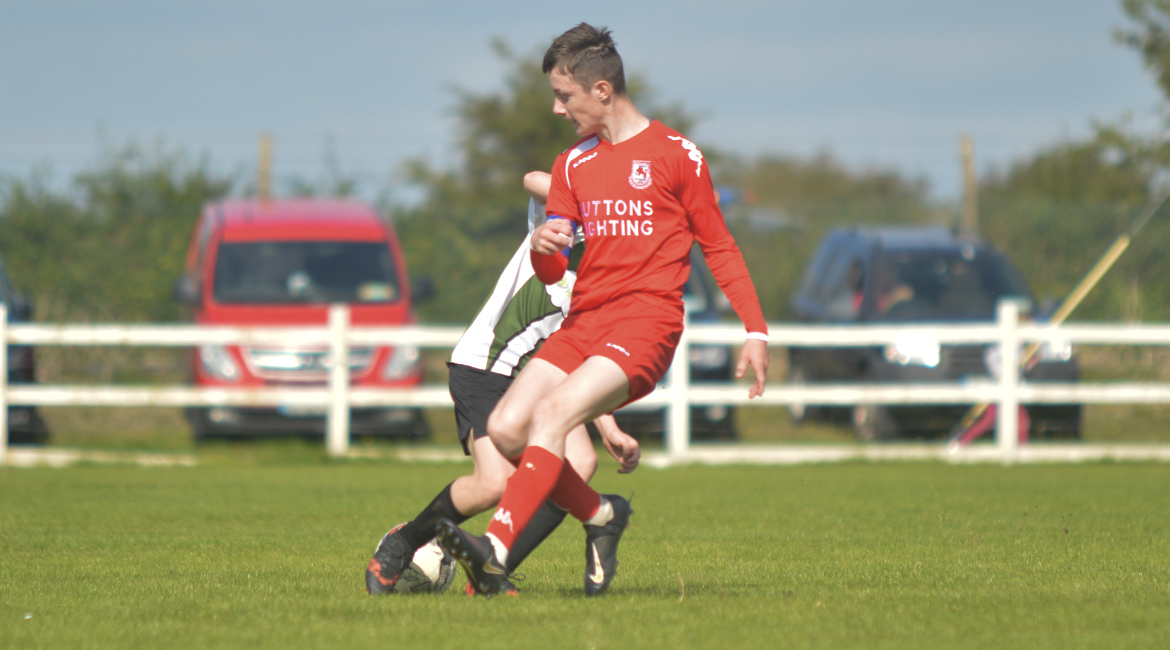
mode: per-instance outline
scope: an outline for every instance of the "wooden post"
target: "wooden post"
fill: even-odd
[[[271,157],[272,139],[270,134],[265,133],[260,135],[259,148],[257,186],[257,194],[259,199],[268,201],[271,197]]]
[[[978,236],[978,183],[974,160],[973,143],[970,135],[964,134],[961,139],[961,150],[964,173],[964,211],[960,227],[960,234],[965,237],[972,238]]]

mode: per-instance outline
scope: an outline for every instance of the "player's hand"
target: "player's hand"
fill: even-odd
[[[573,230],[571,222],[564,219],[552,219],[533,230],[531,237],[531,247],[535,252],[548,255],[558,253],[573,244]]]
[[[763,395],[768,367],[770,362],[766,342],[756,339],[748,339],[743,346],[734,376],[738,379],[744,377],[748,366],[752,367],[754,374],[754,382],[749,389],[749,399]]]
[[[632,472],[638,467],[640,460],[640,446],[637,440],[620,429],[611,415],[601,416],[595,420],[603,442],[608,452],[621,464],[618,473],[627,474]]]

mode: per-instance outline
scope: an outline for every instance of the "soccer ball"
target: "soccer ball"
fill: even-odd
[[[394,587],[394,592],[406,594],[415,593],[438,593],[447,589],[454,580],[457,572],[455,559],[447,553],[433,539],[417,550],[408,568],[404,570],[402,576]],[[400,524],[395,530],[406,524]]]

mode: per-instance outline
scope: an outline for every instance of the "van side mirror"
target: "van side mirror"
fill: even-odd
[[[413,304],[418,305],[434,299],[435,295],[435,289],[433,280],[428,276],[422,276],[411,282],[411,296]]]
[[[201,297],[201,287],[199,281],[193,277],[185,275],[174,282],[173,289],[173,296],[176,301],[182,304],[192,306],[196,306],[200,303]]]

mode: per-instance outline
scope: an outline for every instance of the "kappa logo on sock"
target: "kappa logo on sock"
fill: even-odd
[[[529,469],[535,470],[535,466],[531,463],[527,463],[526,462],[525,467]]]
[[[510,511],[504,510],[503,508],[499,508],[493,516],[493,521],[498,521],[502,524],[507,525],[510,531],[514,533],[512,518]]]

